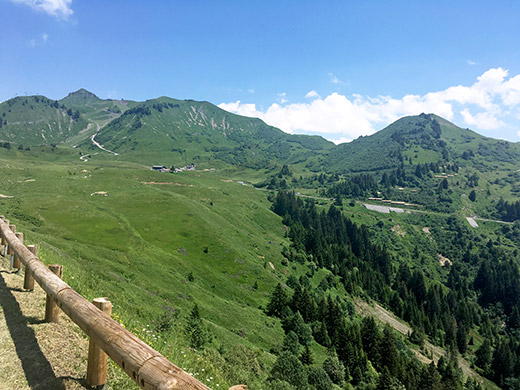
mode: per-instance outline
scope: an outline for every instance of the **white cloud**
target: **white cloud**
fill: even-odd
[[[34,38],[28,41],[27,45],[32,48],[38,46],[42,46],[46,44],[48,40],[49,37],[47,33],[43,33],[39,38]]]
[[[339,138],[331,140],[337,145],[343,143],[347,143],[353,141],[353,139],[345,137],[341,137]]]
[[[341,84],[342,82],[337,76],[332,73],[327,74],[329,75],[330,81],[334,84]]]
[[[477,62],[475,62],[471,60],[467,60],[467,64],[471,66],[477,65]]]
[[[36,10],[45,12],[50,15],[62,20],[67,20],[74,12],[70,7],[73,0],[10,0],[15,3],[24,4]]]
[[[255,104],[237,101],[233,103],[223,103],[218,106],[231,112],[246,116],[261,118],[267,123],[290,133],[320,134],[335,142],[354,139],[362,135],[369,135],[403,116],[424,113],[434,113],[449,120],[456,119],[473,128],[486,131],[500,129],[507,125],[507,118],[520,118],[520,75],[508,78],[508,71],[501,68],[492,68],[482,74],[473,85],[467,86],[460,85],[422,95],[409,94],[399,98],[388,96],[369,97],[356,94],[349,97],[335,92],[323,98],[313,90],[309,91],[305,97],[314,99],[309,102],[287,104],[286,93],[278,94],[279,103],[274,103],[265,110],[258,110]]]
[[[309,99],[316,98],[321,98],[321,96],[314,90],[312,90],[308,92],[305,96],[305,98],[311,98]]]
[[[255,92],[255,90],[251,88],[247,90],[249,93],[254,94]]]
[[[283,104],[288,102],[287,98],[286,97],[286,92],[281,92],[283,93],[278,93],[278,101]]]
[[[505,125],[503,121],[497,118],[493,113],[489,112],[482,112],[475,115],[471,114],[468,109],[464,109],[461,113],[466,123],[471,126],[478,126],[478,128],[485,130],[494,130],[499,128]]]

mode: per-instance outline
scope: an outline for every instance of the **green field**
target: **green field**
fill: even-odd
[[[137,164],[106,161],[82,163],[75,153],[57,149],[56,162],[42,161],[36,150],[24,154],[7,150],[0,155],[2,181],[0,193],[14,197],[0,199],[2,212],[25,234],[25,243],[37,243],[41,259],[46,263],[64,264],[64,280],[88,299],[105,295],[112,300],[117,318],[129,329],[144,337],[176,364],[192,372],[199,363],[200,353],[186,353],[188,346],[181,330],[185,318],[195,303],[199,305],[202,315],[214,338],[213,347],[231,350],[236,344],[242,344],[255,351],[266,351],[282,342],[283,332],[278,321],[265,315],[262,311],[276,283],[284,281],[289,271],[282,265],[281,244],[287,244],[280,218],[271,212],[266,192],[237,183],[236,177],[249,178],[248,170],[236,171],[232,180],[224,169],[200,170],[175,174],[156,172]],[[170,332],[159,332],[159,339],[149,338],[146,331],[162,318],[175,316],[178,310],[180,315]],[[232,385],[226,373],[219,373],[218,362],[212,363],[210,353],[206,364],[215,366],[214,371],[208,368],[203,372],[220,380],[222,384]],[[265,363],[275,359],[270,353],[261,352],[259,360]],[[108,196],[93,194],[105,191]],[[317,354],[322,353],[316,344]]]

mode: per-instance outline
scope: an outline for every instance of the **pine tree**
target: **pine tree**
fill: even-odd
[[[379,367],[380,359],[380,353],[379,349],[381,337],[380,331],[373,317],[365,317],[362,322],[362,328],[361,332],[363,348],[368,358],[375,367]]]
[[[293,354],[293,355],[297,355],[299,351],[300,348],[299,339],[297,335],[294,331],[290,331],[285,335],[283,343],[282,348],[283,351],[287,351]]]
[[[391,374],[395,376],[397,374],[399,365],[399,357],[393,333],[390,326],[386,324],[383,332],[383,336],[379,347],[381,359],[381,366],[388,369]]]
[[[266,308],[266,314],[270,316],[275,316],[281,318],[283,313],[289,302],[288,295],[285,290],[280,283],[276,287],[272,294],[271,299],[268,304]]]
[[[278,379],[289,383],[298,389],[304,389],[308,387],[307,374],[302,364],[297,357],[286,351],[279,355],[272,368],[270,376],[271,379]]]
[[[473,202],[477,201],[476,200],[476,194],[475,190],[472,190],[469,195],[469,199]]]
[[[332,356],[327,357],[323,363],[323,368],[328,375],[335,384],[340,385],[344,382],[345,378],[345,368],[342,362],[340,362],[338,358],[335,354]]]
[[[423,367],[420,378],[418,389],[425,390],[442,390],[441,377],[435,366],[433,361],[429,366]]]
[[[304,366],[309,366],[313,364],[313,360],[312,353],[310,350],[309,346],[305,346],[305,347],[300,356],[300,360]]]
[[[376,389],[377,390],[393,390],[393,382],[392,377],[386,365],[383,369],[383,371],[379,377],[378,382]]]
[[[209,340],[208,330],[206,329],[200,316],[199,309],[197,304],[195,304],[191,312],[186,326],[185,331],[189,338],[189,342],[191,347],[198,349],[202,349]]]
[[[309,384],[313,386],[317,390],[329,390],[333,388],[333,384],[331,380],[325,371],[321,367],[317,366],[311,366],[307,368],[308,380]]]

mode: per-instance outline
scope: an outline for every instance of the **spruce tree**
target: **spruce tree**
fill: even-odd
[[[280,283],[276,287],[266,308],[266,314],[270,316],[275,316],[281,318],[283,313],[289,302],[288,295],[285,290]]]
[[[278,379],[289,383],[298,389],[306,389],[308,385],[307,378],[307,374],[302,364],[296,356],[287,351],[280,353],[271,370],[270,379]]]
[[[189,338],[189,343],[192,348],[200,349],[204,347],[209,340],[209,336],[207,330],[204,325],[202,319],[200,315],[199,309],[197,304],[195,304],[188,318],[188,321],[185,330]]]
[[[313,360],[312,353],[309,347],[310,346],[305,346],[305,347],[300,356],[300,360],[304,366],[309,366],[313,364]]]

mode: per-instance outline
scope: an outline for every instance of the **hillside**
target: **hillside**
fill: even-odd
[[[442,118],[432,114],[423,114],[402,118],[371,136],[358,138],[350,143],[340,145],[331,152],[327,162],[330,172],[343,172],[347,171],[356,172],[373,171],[396,168],[403,163],[412,164],[436,162],[443,159],[447,161],[462,158],[466,158],[470,155],[479,157],[481,162],[485,164],[500,162],[518,163],[520,156],[520,146],[514,143],[487,138],[480,135],[468,129],[463,129]]]
[[[118,117],[129,108],[133,107],[136,103],[132,101],[124,100],[100,99],[94,94],[84,89],[80,89],[80,90],[70,93],[64,98],[59,101],[59,103],[73,110],[77,110],[87,121],[103,125],[113,119]]]
[[[500,221],[500,212],[518,206],[520,156],[517,144],[489,139],[430,114],[403,118],[372,136],[336,146],[319,137],[289,135],[258,120],[230,114],[209,103],[160,97],[143,103],[103,100],[81,89],[58,102],[44,101],[43,112],[68,109],[87,129],[62,138],[60,147],[0,148],[0,204],[3,212],[29,240],[38,244],[43,261],[65,265],[65,281],[85,297],[108,296],[114,304],[114,318],[188,372],[216,388],[244,382],[254,389],[313,390],[381,388],[391,380],[394,388],[421,390],[427,388],[458,389],[495,388],[489,380],[508,390],[515,390],[520,359],[516,337],[520,324],[519,224]],[[388,317],[390,312],[399,317],[390,324],[406,323],[406,330],[381,326],[366,314]],[[151,171],[150,165],[180,166],[193,162],[198,165],[192,170],[173,173]],[[12,114],[30,117],[28,103],[11,99]],[[113,369],[111,387],[128,389],[131,381]],[[201,318],[197,334],[189,330],[195,306]],[[32,119],[24,129],[38,133]],[[99,149],[92,138],[117,155]],[[423,366],[433,358],[437,365]],[[368,309],[371,300],[377,310]]]
[[[58,101],[51,100],[43,96],[30,96],[13,98],[0,104],[0,142],[9,143],[16,147],[29,147],[39,145],[54,145],[66,143],[71,145],[84,139],[88,139],[99,128],[120,115],[135,103],[127,101],[102,100],[92,93],[83,89],[71,93],[66,97]]]
[[[44,144],[46,145],[63,143],[69,138],[78,134],[88,126],[88,122],[77,112],[56,101],[54,101],[42,96],[29,96],[27,97],[16,97],[0,104],[0,139],[1,141],[10,143],[17,147],[27,147]]]
[[[294,163],[310,160],[332,148],[333,144],[320,137],[299,136],[289,135],[273,127],[266,125],[262,120],[243,117],[229,113],[209,103],[190,100],[177,100],[169,98],[159,98],[139,104],[127,111],[119,118],[111,122],[101,130],[96,140],[107,148],[120,154],[121,158],[166,165],[195,163],[217,159],[236,166],[245,166],[258,168],[267,167],[273,160]],[[88,141],[83,143],[82,147],[89,145]]]

